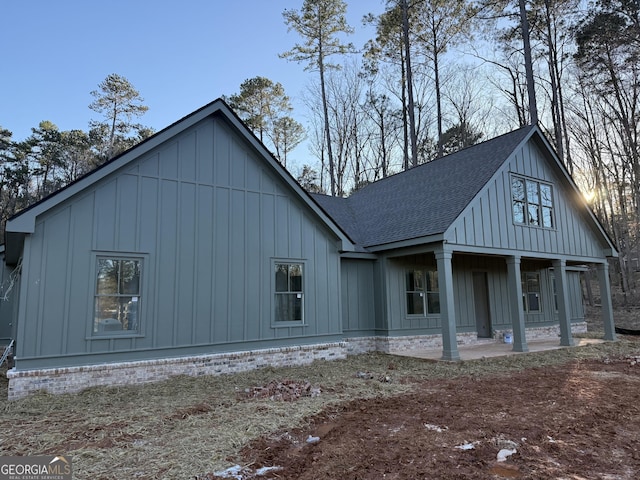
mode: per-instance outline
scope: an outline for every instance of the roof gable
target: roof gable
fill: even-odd
[[[531,133],[533,127],[524,127],[517,130],[459,151],[368,185],[341,202],[319,200],[322,206],[343,226],[350,236],[363,246],[368,248],[413,239],[443,234],[508,157]],[[355,219],[344,222],[350,215]]]
[[[450,230],[455,223],[464,222],[465,212],[477,207],[484,208],[490,217],[490,205],[478,205],[480,193],[486,191],[492,180],[502,172],[517,153],[526,150],[528,142],[532,142],[540,149],[541,155],[561,181],[562,188],[567,190],[578,213],[585,222],[584,227],[592,232],[603,247],[607,255],[617,255],[614,245],[590,209],[583,200],[575,184],[538,126],[526,126],[521,128],[368,185],[348,198],[342,199],[320,196],[313,196],[345,230],[361,249],[372,251],[382,250],[410,242],[441,241],[451,235]],[[487,217],[473,225],[474,233],[483,236],[487,227]],[[502,204],[502,209],[510,209],[510,195]],[[525,244],[524,249],[534,248]]]
[[[308,194],[233,112],[223,100],[218,99],[183,118],[149,138],[75,181],[16,214],[7,221],[5,242],[9,261],[15,261],[19,257],[23,236],[34,232],[37,217],[49,211],[68,199],[91,188],[107,176],[127,168],[130,164],[144,156],[152,150],[170,140],[210,116],[221,118],[264,160],[271,171],[282,180],[288,187],[329,229],[340,241],[340,249],[346,251],[353,250],[353,244],[344,232],[313,200]]]
[[[544,253],[552,252],[559,255],[588,258],[601,258],[609,249],[614,256],[615,250],[601,226],[584,201],[581,194],[561,162],[538,128],[535,128],[523,143],[519,145],[448,228],[444,239],[451,244]],[[550,185],[552,189],[553,207],[553,228],[545,228],[514,223],[512,207],[512,176]]]

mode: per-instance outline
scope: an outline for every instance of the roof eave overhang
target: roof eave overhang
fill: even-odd
[[[392,242],[376,245],[370,245],[366,246],[367,251],[374,253],[380,252],[384,252],[392,250],[396,250],[429,245],[429,244],[440,243],[444,241],[444,234],[440,233],[437,234],[419,237]]]
[[[22,255],[22,251],[26,234],[19,232],[5,232],[5,238],[4,261],[6,265],[12,266],[17,264]]]

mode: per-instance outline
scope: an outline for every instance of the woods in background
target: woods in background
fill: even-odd
[[[98,85],[99,89],[91,92],[94,100],[88,107],[102,116],[99,120],[90,121],[89,131],[78,130],[60,131],[54,123],[47,120],[41,121],[37,127],[32,128],[32,133],[26,140],[14,141],[10,130],[0,127],[0,185],[1,233],[4,233],[4,224],[13,214],[70,183],[153,134],[152,130],[133,121],[149,110],[139,93],[127,79],[116,74],[111,74]]]
[[[285,168],[290,169],[306,190],[344,196],[369,183],[537,120],[558,154],[620,250],[618,269],[625,292],[635,287],[632,274],[640,265],[640,3],[634,0],[387,0],[381,15],[367,15],[362,21],[376,33],[360,46],[349,41],[354,28],[345,21],[349,3],[342,0],[300,0],[300,8],[283,11],[283,26],[296,33],[300,40],[279,57],[299,63],[309,72],[309,83],[301,102],[305,112],[293,112],[291,99],[279,82],[258,75],[245,81],[225,99]],[[151,135],[152,131],[137,122],[148,108],[135,88],[123,77],[112,73],[92,93],[94,100],[89,107],[99,116],[84,130],[60,131],[51,120],[40,121],[27,139],[14,139],[9,129],[0,127],[0,203],[3,222],[14,213],[72,181]],[[299,144],[305,144],[304,163],[294,156]]]

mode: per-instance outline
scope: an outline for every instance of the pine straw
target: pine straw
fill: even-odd
[[[305,426],[313,415],[330,406],[335,407],[353,399],[396,395],[408,392],[419,382],[443,377],[470,376],[490,377],[528,368],[562,364],[574,360],[639,355],[640,343],[633,339],[623,339],[618,342],[520,355],[454,363],[446,363],[380,354],[361,355],[335,362],[317,362],[307,367],[273,368],[222,377],[177,377],[162,383],[133,387],[92,388],[78,394],[56,396],[40,394],[14,402],[0,401],[2,437],[0,441],[0,455],[19,455],[63,454],[71,456],[74,466],[74,478],[111,479],[187,479],[225,468],[234,463],[234,457],[243,446],[260,435]],[[308,383],[321,389],[320,396],[303,396],[292,401],[279,401],[268,398],[248,398],[246,392],[282,381]],[[369,372],[373,375],[362,378],[357,372]],[[389,377],[389,382],[378,379]]]

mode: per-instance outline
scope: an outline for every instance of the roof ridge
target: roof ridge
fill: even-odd
[[[372,186],[399,176],[416,170],[417,169],[423,169],[428,165],[432,165],[437,162],[445,160],[451,160],[451,157],[464,153],[470,149],[486,146],[486,144],[501,140],[507,136],[514,135],[519,132],[534,128],[534,125],[526,125],[518,128],[472,145],[467,146],[449,154],[439,157],[433,159],[406,170],[402,170],[369,183],[347,197],[342,198],[350,198],[359,194]]]
[[[347,212],[355,218],[350,221],[351,226],[358,229],[358,243],[366,247],[443,233],[477,195],[491,178],[523,141],[528,139],[536,126],[526,126],[501,135],[406,171],[373,182],[345,199],[347,203],[333,203],[342,213],[343,219]]]

